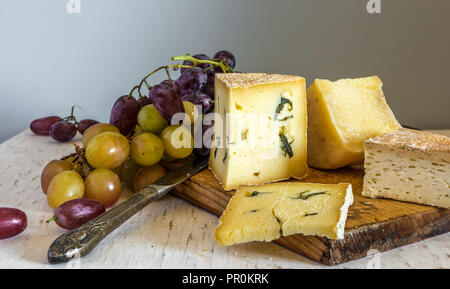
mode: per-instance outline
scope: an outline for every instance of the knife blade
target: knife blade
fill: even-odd
[[[76,257],[83,257],[93,250],[97,244],[101,242],[104,238],[117,228],[123,223],[153,201],[158,199],[164,196],[172,189],[204,168],[208,166],[208,156],[203,157],[199,157],[189,161],[181,167],[175,170],[171,171],[166,175],[158,180],[153,184],[145,187],[139,191],[130,198],[122,203],[85,224],[60,236],[50,245],[47,256],[50,263],[53,264],[64,263]]]

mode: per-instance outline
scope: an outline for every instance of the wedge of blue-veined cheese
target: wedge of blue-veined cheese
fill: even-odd
[[[257,73],[229,73],[227,74],[216,74],[215,83],[215,113],[214,140],[210,156],[209,166],[225,190],[231,190],[243,185],[257,185],[292,178],[304,178],[307,172],[306,157],[306,100],[305,79],[297,76]]]
[[[283,236],[298,234],[322,236],[331,239],[343,239],[348,209],[353,202],[352,188],[350,184],[325,184],[290,182],[283,182],[258,186],[248,186],[240,187],[230,201],[224,213],[220,218],[220,223],[215,232],[215,237],[220,245],[225,246],[253,241],[271,241]]]

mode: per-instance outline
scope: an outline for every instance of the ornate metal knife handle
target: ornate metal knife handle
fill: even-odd
[[[100,242],[110,233],[132,216],[153,201],[166,194],[167,187],[153,186],[147,186],[141,190],[132,197],[114,208],[76,229],[68,232],[60,236],[53,242],[48,251],[48,261],[54,264],[67,262],[74,257],[81,257],[86,255]]]

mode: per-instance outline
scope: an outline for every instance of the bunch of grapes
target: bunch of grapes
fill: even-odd
[[[68,118],[48,117],[33,121],[31,128],[34,133],[41,135],[49,135],[60,141],[70,141],[75,135],[77,129],[82,135],[82,147],[75,145],[76,152],[62,159],[49,162],[42,172],[41,179],[42,190],[46,195],[49,206],[55,210],[54,221],[63,228],[74,228],[97,216],[116,203],[120,197],[123,186],[135,191],[151,184],[171,170],[180,166],[195,153],[203,156],[210,152],[206,147],[194,149],[193,129],[189,126],[202,116],[196,105],[200,106],[203,113],[207,113],[213,109],[214,81],[214,73],[234,73],[235,59],[229,51],[220,51],[211,59],[203,54],[173,57],[172,60],[183,60],[182,64],[169,65],[158,68],[148,75],[126,95],[119,97],[113,105],[110,116],[110,123],[100,123],[90,120],[77,122],[72,112]],[[160,70],[165,70],[169,78],[151,87],[147,81],[148,77]],[[178,113],[183,113],[183,120],[181,124],[170,125],[172,117]],[[175,81],[171,77],[169,69],[182,71],[180,75]],[[148,90],[148,96],[142,95],[141,90],[144,84]],[[201,127],[203,133],[213,125]],[[139,95],[138,100],[132,95],[136,90]]]

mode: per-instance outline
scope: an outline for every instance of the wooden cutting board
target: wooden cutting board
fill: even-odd
[[[324,237],[308,236],[298,234],[280,238],[274,242],[307,257],[327,265],[334,265],[367,256],[368,252],[373,249],[380,251],[384,251],[415,242],[450,231],[450,210],[441,209],[404,202],[382,199],[372,199],[361,196],[364,171],[352,168],[346,168],[333,171],[323,171],[310,169],[308,177],[300,182],[321,183],[351,183],[353,188],[354,204],[350,207],[346,224],[344,240],[330,240]],[[233,193],[224,191],[218,182],[209,170],[205,169],[180,185],[173,190],[174,194],[207,210],[220,216],[225,209]]]

